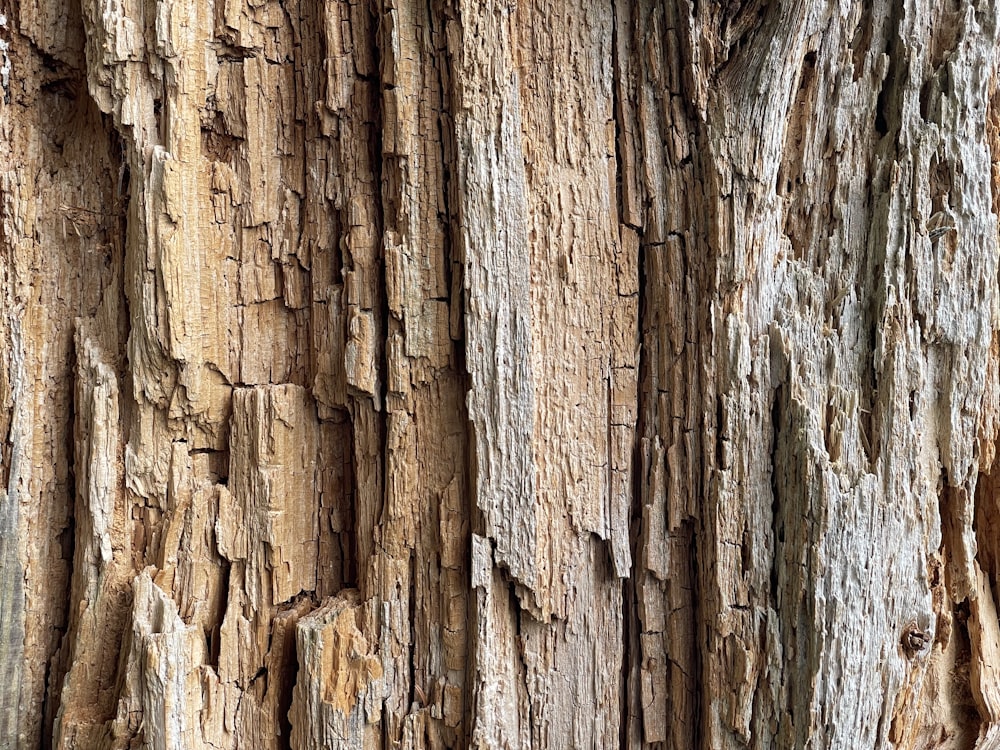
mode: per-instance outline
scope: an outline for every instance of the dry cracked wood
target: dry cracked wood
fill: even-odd
[[[994,472],[1000,413],[998,9],[996,3],[592,0],[78,0],[0,0],[0,748],[651,748],[990,748],[1000,743],[1000,472]]]

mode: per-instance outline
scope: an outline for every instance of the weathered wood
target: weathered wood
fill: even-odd
[[[1000,562],[998,228],[997,9],[993,3],[831,2],[260,0],[35,1],[0,7],[0,746],[7,748],[551,748],[994,747],[1000,736]]]

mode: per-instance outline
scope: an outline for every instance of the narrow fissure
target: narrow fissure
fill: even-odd
[[[643,573],[639,570],[643,559],[640,544],[642,524],[642,500],[644,492],[642,437],[646,434],[647,390],[641,386],[648,381],[646,370],[648,365],[645,347],[638,346],[637,364],[636,423],[633,430],[631,496],[628,518],[628,533],[632,567],[629,577],[622,580],[622,625],[623,651],[620,680],[619,745],[624,750],[631,747],[636,729],[641,730],[641,716],[633,716],[632,705],[641,705],[640,687],[636,682],[639,672],[641,653],[638,645],[639,625],[636,585]],[[624,87],[619,34],[621,25],[628,20],[619,18],[620,3],[612,2],[612,21],[612,104],[615,127],[615,198],[620,231],[626,213],[624,190],[623,136],[625,129],[625,115],[620,89]],[[637,246],[638,257],[636,261],[638,294],[636,324],[636,340],[642,342],[648,322],[647,297],[646,248],[641,229],[635,228],[639,234]]]
[[[52,747],[55,719],[61,703],[63,678],[70,665],[69,660],[72,650],[70,623],[73,608],[73,578],[76,573],[77,523],[77,494],[76,479],[78,455],[75,449],[79,415],[76,404],[78,368],[76,347],[70,347],[68,369],[73,375],[68,393],[69,405],[67,418],[68,430],[65,436],[67,464],[67,512],[66,525],[56,538],[68,571],[62,596],[66,604],[63,617],[53,628],[60,633],[57,647],[46,663],[43,726],[40,747],[44,750]]]
[[[343,499],[344,506],[347,510],[345,514],[346,520],[345,528],[339,533],[340,547],[342,552],[341,575],[344,588],[360,588],[360,574],[358,563],[357,525],[357,495],[355,445],[354,441],[346,440],[346,448],[349,452],[349,465],[350,475],[344,479],[350,486]]]
[[[784,543],[784,531],[781,519],[782,509],[779,476],[779,439],[782,423],[782,406],[784,386],[779,386],[774,390],[771,413],[771,443],[770,447],[771,475],[770,479],[772,500],[771,509],[772,557],[770,571],[770,604],[777,612],[779,609],[780,578],[779,571],[779,555]]]
[[[378,291],[376,302],[380,335],[376,347],[378,359],[378,374],[377,381],[380,391],[376,396],[375,408],[381,466],[378,491],[380,496],[382,510],[372,518],[377,524],[388,501],[386,496],[389,467],[389,453],[386,442],[388,413],[387,406],[389,361],[388,346],[391,314],[386,288],[385,245],[383,241],[379,241],[378,269],[379,277],[373,287]],[[375,87],[378,95],[372,97],[373,114],[370,132],[370,144],[374,183],[378,188],[378,200],[374,202],[377,209],[374,219],[373,236],[384,239],[386,217],[385,176],[383,166],[383,151],[385,120],[384,105],[384,94],[386,87],[380,76],[371,85]],[[380,4],[380,8],[372,8],[370,12],[376,15],[371,50],[374,71],[382,71],[384,57],[381,46],[384,35],[381,28],[387,14]],[[359,579],[363,577],[362,571],[358,570]]]
[[[527,724],[531,738],[529,747],[536,747],[535,741],[538,736],[538,728],[535,723],[533,698],[528,680],[529,668],[526,657],[526,637],[523,627],[523,619],[524,615],[517,590],[517,584],[512,580],[508,580],[508,605],[514,616],[515,631],[514,636],[520,673],[518,682],[525,692],[524,697],[527,714]]]
[[[56,654],[46,662],[44,678],[45,692],[43,697],[45,708],[43,719],[43,731],[40,737],[39,750],[51,750],[54,740],[54,726],[55,714],[58,708],[60,685],[52,682],[60,683],[59,679],[54,681],[54,663],[60,654],[58,649]],[[65,637],[65,629],[62,633]]]
[[[408,606],[409,648],[409,657],[407,661],[408,673],[408,695],[406,711],[412,710],[415,704],[417,687],[416,679],[417,609],[417,598],[419,587],[417,580],[417,569],[415,555],[411,549],[408,563],[411,586],[407,599]]]

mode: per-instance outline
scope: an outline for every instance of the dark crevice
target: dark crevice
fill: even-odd
[[[374,201],[376,209],[375,224],[372,231],[374,237],[384,237],[388,210],[385,187],[387,177],[384,167],[383,136],[385,125],[385,116],[382,85],[373,83],[369,87],[375,90],[371,100],[373,117],[369,129],[369,144],[370,160],[373,170],[373,184],[379,188]],[[378,271],[380,275],[375,286],[379,291],[373,306],[380,335],[376,353],[378,369],[377,383],[380,391],[376,396],[376,410],[384,410],[388,393],[388,357],[387,344],[389,340],[391,314],[385,282],[386,276],[384,242],[379,242]],[[373,29],[371,53],[375,70],[382,70],[383,58],[380,44],[383,34],[384,14],[373,18]],[[385,489],[385,479],[388,475],[388,451],[382,450],[382,493]],[[385,421],[383,411],[382,438],[379,444],[384,445]],[[374,17],[378,11],[374,8],[370,11]]]
[[[879,93],[876,105],[876,114],[874,124],[876,132],[881,136],[887,135],[889,128],[887,109],[887,89],[884,83]]]
[[[633,576],[622,581],[622,616],[623,654],[620,681],[620,713],[619,746],[624,750],[632,747],[633,727],[632,700],[639,690],[632,676],[636,671],[636,661],[641,658],[641,651],[638,645],[638,617],[635,584],[637,576],[634,572]],[[634,720],[638,721],[640,717],[636,716]]]
[[[289,651],[289,660],[284,663],[286,668],[282,672],[282,691],[279,698],[278,719],[280,733],[279,742],[283,750],[290,750],[292,728],[290,712],[294,697],[294,688],[296,684],[299,667],[297,649],[294,642],[295,638],[294,632],[290,637],[292,641]]]
[[[908,45],[898,35],[900,8],[894,2],[890,9],[890,16],[886,25],[887,33],[884,52],[888,60],[888,69],[882,82],[876,101],[874,127],[880,137],[884,137],[899,130],[901,126],[901,92],[905,85],[909,60]]]
[[[536,733],[539,729],[535,723],[533,698],[528,681],[530,671],[526,656],[527,647],[523,619],[524,614],[520,604],[520,599],[515,582],[508,582],[509,608],[514,614],[514,621],[515,629],[514,636],[520,672],[518,683],[526,690],[525,703],[528,709],[527,724],[531,733],[530,746],[537,747],[536,738]]]
[[[455,236],[458,223],[458,192],[457,136],[455,129],[453,93],[449,85],[454,78],[452,67],[453,63],[445,42],[444,46],[435,48],[434,68],[437,73],[437,84],[440,94],[441,106],[436,119],[441,168],[443,211],[439,218],[444,222],[443,241],[443,269],[448,296],[445,301],[449,304],[450,323],[450,335],[453,340],[461,343],[464,317],[463,268],[459,250],[461,244]],[[441,28],[437,27],[430,0],[427,10],[431,23],[431,36],[439,35],[443,39],[447,39],[447,25],[457,16],[457,11],[448,0],[444,0],[441,14],[443,21]],[[454,350],[462,356],[461,368],[456,361],[456,372],[465,373],[464,360],[464,345],[455,345]]]
[[[636,585],[640,577],[642,513],[645,480],[644,471],[643,439],[647,429],[648,389],[641,387],[647,381],[649,364],[645,348],[639,345],[637,360],[637,419],[633,435],[632,458],[631,499],[628,516],[629,547],[632,564],[631,575],[621,582],[622,610],[622,657],[620,683],[619,745],[623,749],[631,747],[641,727],[641,716],[633,716],[632,705],[641,706],[641,689],[637,679],[641,650],[637,639],[640,631]],[[628,23],[631,18],[619,18],[619,2],[612,2],[612,108],[615,127],[615,197],[619,222],[625,218],[625,201],[623,143],[625,128],[624,104],[621,100],[622,66],[619,34],[622,25]],[[648,323],[646,248],[639,227],[634,227],[640,233],[636,263],[638,296],[637,304],[636,339],[641,342]],[[626,2],[627,10],[631,12],[631,5]]]
[[[699,549],[699,537],[694,519],[686,521],[681,525],[687,539],[689,552],[688,560],[689,564],[688,572],[693,590],[689,593],[692,611],[691,616],[692,639],[696,644],[707,616],[706,607],[699,590],[701,580],[699,575],[701,568]],[[701,689],[704,668],[703,663],[706,644],[695,648],[691,660],[692,674],[684,674],[691,687],[690,701],[692,706],[689,717],[693,724],[689,734],[692,739],[692,747],[703,747],[703,735],[702,716],[709,711],[710,707],[705,705],[706,697]]]
[[[354,441],[348,439],[346,442],[349,453],[350,481],[350,488],[343,499],[347,509],[345,513],[346,527],[338,534],[342,553],[342,576],[344,588],[360,588],[358,563],[356,502],[357,498],[356,485],[354,481],[356,477]]]
[[[370,480],[380,504],[368,519],[359,519],[357,502],[359,462],[369,458],[357,455],[360,430],[358,423],[363,410],[371,410],[374,445],[367,445],[369,449],[385,445],[386,426],[383,408],[387,393],[387,354],[385,346],[388,334],[389,309],[385,293],[373,301],[371,310],[379,333],[375,355],[376,377],[379,392],[371,396],[353,393],[348,385],[347,408],[350,418],[350,475],[354,480],[352,501],[349,505],[348,533],[350,538],[346,546],[350,558],[344,565],[349,580],[344,584],[356,585],[364,594],[366,587],[360,558],[363,546],[359,538],[361,534],[373,535],[374,529],[360,529],[362,520],[377,524],[384,509],[385,480],[388,468],[388,452],[381,449],[370,459],[380,464]],[[383,182],[382,161],[382,139],[383,117],[379,83],[377,79],[363,79],[365,84],[357,87],[361,101],[370,105],[371,119],[364,119],[357,127],[367,138],[368,159],[372,167],[371,184],[377,192]],[[331,260],[334,266],[334,279],[343,292],[343,311],[345,330],[348,314],[344,273],[348,268],[345,248],[350,226],[349,205],[332,212],[334,245]],[[357,44],[367,44],[373,69],[380,70],[382,62],[379,44],[379,24],[378,9],[371,5],[357,13],[368,15],[360,29],[351,29]],[[384,229],[384,210],[381,192],[371,195],[374,212],[372,236],[382,237]],[[380,253],[377,266],[372,269],[380,277],[372,280],[374,289],[384,289],[384,253]],[[346,163],[341,151],[346,146],[341,141],[333,151],[339,168]],[[362,113],[353,113],[353,117],[360,119]]]
[[[715,426],[716,430],[715,449],[715,454],[716,468],[725,469],[724,457],[725,445],[728,441],[728,435],[725,424],[725,417],[726,411],[722,394],[716,394],[716,421]]]
[[[43,698],[43,726],[40,747],[44,750],[52,747],[55,718],[61,704],[63,679],[70,666],[69,661],[73,646],[71,639],[73,632],[70,628],[72,613],[77,603],[73,601],[73,582],[75,571],[77,516],[77,484],[78,458],[75,448],[77,435],[82,427],[78,425],[77,402],[78,360],[75,346],[70,348],[67,370],[72,374],[68,391],[68,411],[66,422],[69,427],[64,437],[67,464],[66,495],[67,509],[66,526],[58,533],[57,540],[67,572],[64,591],[60,598],[67,604],[60,611],[61,616],[54,628],[60,635],[57,648],[46,661],[45,691]]]
[[[647,417],[658,394],[642,385],[651,380],[649,371],[650,365],[645,347],[640,346],[637,361],[638,378],[637,399],[637,420],[634,434],[632,470],[632,495],[629,513],[629,541],[632,563],[632,575],[623,581],[623,636],[624,640],[623,673],[624,695],[622,705],[621,743],[623,748],[630,747],[629,725],[631,721],[631,706],[633,702],[633,691],[639,691],[640,686],[628,676],[637,669],[641,654],[638,647],[639,622],[637,585],[641,576],[646,574],[640,571],[642,556],[641,544],[643,521],[643,500],[648,479],[645,472],[645,454],[650,442],[643,440],[649,428]],[[640,338],[650,323],[647,297],[646,246],[640,236],[637,262],[638,274],[638,314],[637,321]],[[640,696],[636,695],[636,703],[641,705]]]
[[[218,672],[219,668],[221,636],[221,631],[228,609],[228,593],[230,588],[231,564],[227,559],[221,558],[221,568],[222,574],[219,586],[219,595],[220,599],[218,615],[206,634],[208,644],[209,666]]]
[[[615,183],[617,212],[620,222],[624,216],[623,171],[622,143],[624,127],[624,117],[623,106],[619,96],[619,87],[622,77],[620,54],[618,42],[618,32],[620,21],[618,17],[618,2],[611,2],[612,26],[611,34],[612,60],[612,83],[611,87],[612,101],[612,109],[615,126],[615,155],[616,179]]]
[[[784,542],[784,528],[782,520],[782,500],[780,488],[782,478],[779,474],[782,465],[779,456],[783,414],[784,386],[780,386],[774,390],[771,415],[771,444],[770,448],[771,470],[771,492],[772,496],[771,511],[772,555],[770,574],[770,604],[775,610],[779,609],[780,580],[779,569],[779,561]]]
[[[417,569],[415,552],[411,550],[409,557],[409,573],[410,589],[407,596],[408,610],[409,640],[411,647],[407,661],[408,673],[408,695],[406,707],[406,711],[411,710],[415,703],[417,694],[416,675],[416,647],[418,634],[416,625],[418,616],[416,599],[420,588],[417,582]]]
[[[61,691],[61,682],[54,673],[55,664],[62,655],[62,648],[58,649],[53,657],[46,661],[44,681],[45,688],[44,703],[45,708],[44,715],[44,729],[40,737],[39,750],[50,750],[54,743],[53,731],[55,712],[58,708],[59,695]]]
[[[442,96],[441,114],[439,120],[443,166],[444,191],[447,220],[445,231],[445,255],[454,270],[448,280],[450,293],[451,335],[454,340],[454,367],[462,394],[468,394],[472,387],[472,378],[468,368],[465,335],[467,300],[464,281],[464,257],[460,219],[460,172],[456,116],[458,112],[454,53],[461,54],[461,49],[455,50],[447,43],[440,57],[439,77]],[[470,586],[466,600],[466,622],[470,624],[465,641],[465,701],[461,725],[457,728],[459,741],[467,744],[473,731],[476,713],[474,684],[476,678],[477,646],[474,625],[478,619],[477,594]],[[464,472],[466,505],[464,509],[469,520],[465,530],[466,576],[471,569],[471,532],[484,532],[482,515],[476,501],[475,490],[477,486],[475,434],[468,413],[467,401],[463,398],[461,409],[468,434],[465,451]],[[444,0],[444,38],[449,40],[447,24],[454,24],[460,35],[462,27],[459,7],[451,0]]]

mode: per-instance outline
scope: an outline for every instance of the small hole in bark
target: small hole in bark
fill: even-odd
[[[912,659],[926,651],[931,640],[930,635],[924,631],[918,628],[916,624],[911,622],[904,629],[901,641],[902,647],[908,658]]]
[[[930,121],[930,105],[933,88],[933,80],[927,80],[920,89],[919,96],[919,109],[921,117],[925,122]]]
[[[880,136],[885,136],[888,132],[889,127],[886,112],[887,102],[886,91],[884,87],[878,97],[876,108],[875,129]]]

